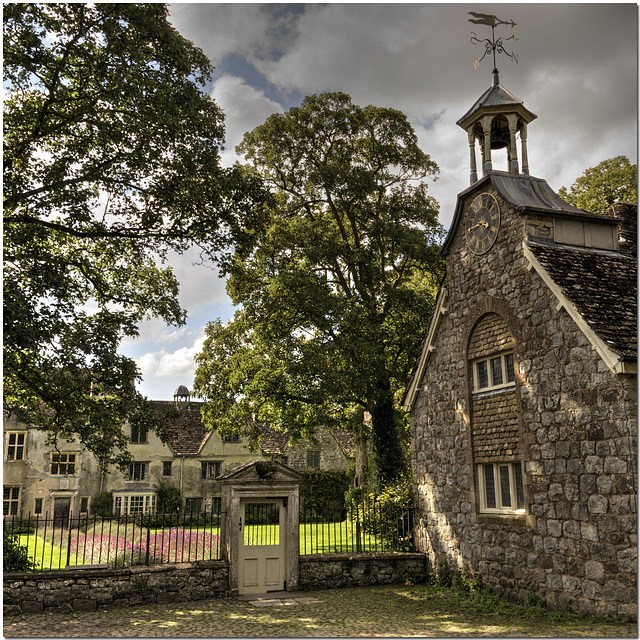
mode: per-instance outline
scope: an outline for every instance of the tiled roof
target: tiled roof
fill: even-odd
[[[589,250],[565,246],[530,244],[529,248],[547,272],[591,328],[608,346],[613,352],[628,361],[634,361],[637,357],[637,251],[636,247],[637,205],[614,205],[612,214],[623,219],[619,234],[620,252]]]
[[[355,456],[355,440],[353,434],[346,430],[342,429],[340,430],[335,430],[331,432],[346,456]]]
[[[265,453],[270,454],[283,454],[286,447],[291,437],[290,435],[282,432],[276,431],[271,428],[262,425],[259,429],[260,429],[259,445],[261,450]]]
[[[157,416],[162,435],[176,455],[197,455],[205,444],[212,432],[207,429],[202,422],[201,414],[202,402],[179,403],[178,405],[170,401],[154,401],[152,404]],[[283,454],[291,438],[290,434],[280,432],[265,426],[261,426],[258,443],[261,450],[266,454]],[[353,455],[355,450],[353,435],[343,429],[331,432],[346,455]]]
[[[162,433],[175,455],[197,455],[205,444],[212,432],[206,429],[201,418],[201,412],[202,402],[179,403],[178,405],[170,401],[153,401],[153,407],[159,422]]]

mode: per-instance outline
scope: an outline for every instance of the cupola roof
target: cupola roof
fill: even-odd
[[[477,119],[478,115],[489,110],[499,112],[509,111],[518,113],[519,116],[528,123],[538,117],[526,108],[523,101],[514,95],[499,83],[498,71],[494,71],[492,84],[476,101],[472,106],[457,122],[458,125],[466,129],[470,123]]]

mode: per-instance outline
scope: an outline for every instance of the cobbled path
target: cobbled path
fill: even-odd
[[[177,604],[151,605],[141,607],[105,609],[95,612],[29,614],[4,618],[4,637],[221,637],[420,637],[439,636],[500,637],[636,637],[636,625],[617,624],[598,626],[584,624],[584,628],[572,627],[569,635],[558,629],[530,629],[514,620],[487,624],[463,614],[447,612],[445,606],[433,607],[418,588],[398,586],[380,586],[365,588],[331,590],[301,593],[291,597],[245,601],[229,598]]]

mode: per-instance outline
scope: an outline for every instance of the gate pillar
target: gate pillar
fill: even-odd
[[[248,499],[265,500],[281,500],[287,513],[281,543],[284,556],[284,587],[286,591],[298,591],[299,535],[299,488],[303,475],[290,467],[275,461],[258,460],[240,466],[215,479],[222,485],[222,513],[225,514],[221,531],[221,549],[223,558],[229,562],[229,583],[230,595],[237,595],[246,592],[240,582],[240,551],[243,541],[244,505]]]

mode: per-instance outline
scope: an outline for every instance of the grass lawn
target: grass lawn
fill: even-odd
[[[130,523],[118,525],[112,521],[105,521],[85,530],[50,528],[45,533],[20,535],[20,544],[27,547],[29,555],[37,561],[39,570],[55,570],[67,567],[67,555],[69,551],[69,564],[73,565],[113,563],[117,551],[118,557],[126,557],[128,563],[140,564],[145,562],[148,536],[151,564],[154,557],[161,562],[177,562],[190,560],[216,558],[219,554],[219,526],[213,526],[185,528],[179,527],[148,530]],[[344,521],[332,523],[309,523],[300,526],[300,554],[310,554],[384,550],[383,540],[361,532],[359,550],[356,538],[356,528],[352,522]],[[278,525],[246,525],[244,535],[246,544],[279,544]]]

